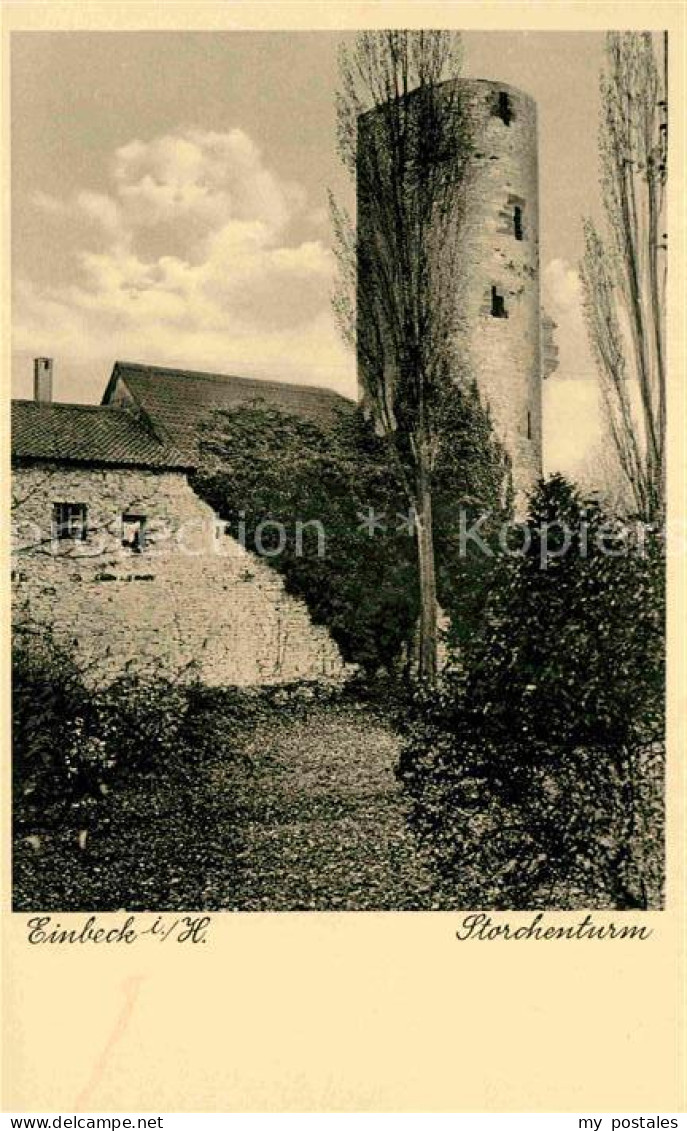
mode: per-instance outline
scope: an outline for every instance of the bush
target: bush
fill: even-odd
[[[187,693],[171,681],[154,676],[124,675],[105,689],[89,689],[72,657],[54,645],[49,635],[17,634],[12,645],[12,762],[14,821],[17,833],[77,822],[88,812],[90,818],[97,802],[102,810],[108,790],[129,773],[154,771],[166,762],[187,757],[190,751],[181,744],[182,725],[187,711]]]
[[[54,645],[50,637],[21,633],[14,636],[12,652],[12,774],[15,821],[20,827],[34,825],[37,820],[58,820],[65,804],[87,793],[102,751],[85,740],[93,713],[93,703],[73,660]]]
[[[413,800],[414,821],[446,883],[463,894],[466,904],[495,907],[560,906],[660,907],[662,875],[664,664],[664,555],[660,537],[643,527],[639,544],[560,477],[552,477],[534,496],[528,523],[530,546],[525,556],[498,562],[481,632],[466,645],[437,693],[417,695],[409,714],[400,771]],[[564,525],[572,536],[567,553],[561,553]]]
[[[243,530],[247,549],[256,552],[278,550],[277,529],[261,527],[264,521],[281,524],[285,545],[266,561],[283,575],[287,588],[306,602],[313,620],[327,626],[346,660],[359,666],[368,678],[407,666],[418,615],[417,553],[413,529],[399,520],[410,511],[400,472],[386,441],[378,436],[361,410],[345,412],[329,424],[307,421],[259,403],[217,413],[208,420],[201,444],[202,461],[193,481],[194,488],[227,523],[231,535]],[[448,610],[460,606],[466,624],[476,612],[484,582],[484,560],[476,571],[456,553],[457,507],[500,510],[502,490],[508,471],[503,452],[491,440],[491,425],[475,390],[455,388],[444,406],[446,443],[438,451],[434,493],[437,570],[440,603]],[[371,508],[383,523],[372,534],[361,521]],[[319,557],[315,529],[306,525],[317,521],[325,531],[325,553]],[[296,523],[305,525],[301,545]]]
[[[137,771],[152,772],[167,762],[183,756],[180,741],[184,719],[188,708],[188,695],[184,688],[165,677],[125,674],[109,685],[93,694],[93,737],[104,742],[117,769],[126,772]]]
[[[265,802],[255,785],[256,761],[270,760],[270,736],[276,740],[283,723],[330,702],[345,701],[346,690],[305,683],[256,689],[210,688],[197,684],[181,688],[167,680],[124,676],[109,688],[86,692],[75,673],[82,711],[69,725],[57,709],[49,732],[46,713],[36,716],[36,732],[46,736],[48,767],[41,773],[42,804],[28,807],[20,765],[17,761],[13,866],[13,901],[16,910],[107,910],[207,906],[219,898],[231,902],[242,885],[251,887],[245,832]],[[33,686],[55,683],[67,669],[66,658],[32,654]],[[256,732],[268,743],[267,751],[256,745]],[[16,696],[15,707],[26,704],[26,695]],[[54,735],[71,736],[55,743]]]
[[[15,833],[24,835],[58,827],[85,827],[106,820],[110,794],[149,773],[185,789],[204,764],[213,759],[234,760],[247,727],[262,718],[296,712],[346,693],[343,689],[305,683],[256,689],[208,688],[199,684],[181,685],[158,674],[125,674],[104,688],[88,689],[72,657],[55,647],[49,636],[16,636],[13,645],[13,792]]]

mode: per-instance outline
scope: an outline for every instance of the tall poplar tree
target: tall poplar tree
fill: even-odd
[[[353,46],[343,48],[340,57],[340,87],[337,98],[339,156],[355,181],[357,194],[357,230],[337,203],[331,201],[341,282],[334,304],[345,336],[355,345],[364,401],[399,473],[415,523],[420,585],[419,676],[430,683],[436,679],[438,610],[432,506],[433,477],[440,444],[447,391],[458,379],[461,361],[455,354],[460,253],[459,228],[473,144],[467,87],[458,82],[461,60],[460,36],[452,32],[388,30],[358,33]]]
[[[664,62],[659,66],[652,33],[614,32],[607,35],[605,65],[601,77],[601,118],[599,132],[601,178],[606,224],[603,233],[589,219],[585,223],[585,250],[582,266],[585,312],[592,346],[595,353],[609,431],[638,514],[650,521],[660,520],[665,508],[666,383],[665,313],[667,238],[665,230],[665,196],[667,173],[667,44],[663,38]]]

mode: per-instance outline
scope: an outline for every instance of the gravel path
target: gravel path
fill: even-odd
[[[246,723],[238,747],[234,733],[203,762],[180,778],[174,767],[121,782],[89,818],[86,845],[79,841],[80,816],[40,831],[38,851],[21,834],[16,838],[14,856],[14,910],[206,910],[210,911],[367,910],[423,909],[432,906],[430,879],[419,858],[406,819],[405,801],[393,772],[398,754],[396,737],[385,722],[366,708],[315,705],[296,714],[265,712]]]
[[[431,881],[419,859],[411,831],[407,828],[405,802],[393,772],[397,757],[397,740],[386,724],[364,709],[313,709],[301,718],[259,723],[242,749],[252,762],[251,782],[235,833],[234,877],[229,890],[213,893],[212,903],[234,910],[375,910],[418,909],[431,907]],[[232,776],[219,767],[214,768],[216,790],[232,789]]]

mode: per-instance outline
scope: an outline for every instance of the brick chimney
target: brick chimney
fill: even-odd
[[[37,403],[52,403],[52,387],[53,365],[52,358],[36,358],[34,361],[34,398]]]

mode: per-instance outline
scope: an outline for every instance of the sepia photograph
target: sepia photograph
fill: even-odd
[[[667,351],[669,32],[633,30],[445,30],[432,27],[347,30],[22,30],[11,33],[12,371],[11,448],[12,909],[19,912],[661,911],[665,905],[665,654]]]

